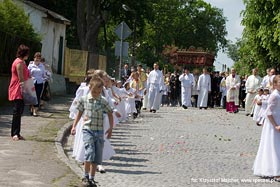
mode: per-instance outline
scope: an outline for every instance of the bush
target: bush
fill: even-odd
[[[25,14],[24,10],[16,5],[10,0],[5,0],[2,2],[0,2],[0,42],[0,74],[6,74],[11,75],[11,66],[16,56],[16,52],[19,45],[23,44],[27,45],[30,49],[31,54],[37,51],[41,51],[41,43],[40,45],[41,37],[34,30],[29,20],[29,17]]]
[[[29,20],[29,18],[25,13],[23,9],[19,7],[10,0],[4,0],[0,5],[0,20],[1,30],[8,33],[28,40],[35,41],[39,42],[41,39],[39,35],[35,32]]]

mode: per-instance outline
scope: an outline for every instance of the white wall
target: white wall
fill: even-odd
[[[65,39],[66,25],[54,22],[46,18],[47,16],[45,13],[26,4],[19,0],[14,0],[19,6],[23,8],[28,16],[29,16],[31,24],[32,24],[35,31],[41,35],[42,39],[41,43],[42,45],[42,52],[41,50],[42,55],[46,60],[46,61],[52,68],[55,73],[56,73],[58,68],[59,48],[60,37],[63,37],[64,41],[63,51],[64,51],[65,45]],[[62,71],[63,73],[64,56],[64,52],[62,55]],[[29,55],[33,56],[33,53]]]

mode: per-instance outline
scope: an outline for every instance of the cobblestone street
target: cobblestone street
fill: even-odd
[[[186,110],[174,107],[163,107],[156,113],[142,112],[142,116],[135,120],[125,124],[121,124],[114,129],[113,136],[111,142],[117,153],[110,161],[106,161],[104,165],[107,171],[105,174],[97,174],[96,179],[99,183],[99,186],[122,187],[172,187],[195,186],[278,186],[279,183],[261,179],[253,175],[252,167],[258,147],[262,127],[256,126],[252,119],[246,116],[243,111],[236,114],[231,114],[227,113],[222,109],[215,109],[201,110],[194,108],[190,108]],[[71,137],[67,144],[72,144],[73,139]]]

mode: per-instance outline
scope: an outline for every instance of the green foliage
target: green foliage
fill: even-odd
[[[27,39],[33,41],[40,41],[40,38],[38,34],[36,34],[31,24],[30,25],[29,17],[25,14],[23,9],[14,4],[11,0],[4,0],[0,5],[0,20],[1,30],[10,34],[13,35]]]
[[[135,50],[137,58],[142,62],[148,65],[152,65],[156,60],[164,64],[167,60],[162,57],[163,46],[168,45],[174,45],[180,48],[188,48],[191,46],[200,47],[216,53],[221,49],[225,49],[227,42],[225,38],[227,32],[225,27],[226,19],[223,15],[222,10],[215,8],[201,0],[151,0],[147,1],[135,1],[121,2],[127,5],[136,12],[127,12],[121,9],[122,4],[117,1],[111,5],[112,10],[111,14],[112,16],[110,22],[107,22],[107,36],[109,44],[117,39],[113,30],[121,21],[125,21],[132,30],[133,26],[133,22],[136,18],[136,42],[138,45]],[[133,37],[131,35],[127,40],[131,45],[133,42]],[[101,37],[99,41],[103,41]]]
[[[242,44],[239,51],[240,55],[240,59],[237,63],[243,64],[250,68],[258,67],[262,74],[265,75],[265,68],[276,67],[280,65],[279,58],[280,60],[280,32],[279,28],[280,18],[280,5],[279,1],[253,0],[244,0],[246,7],[245,11],[243,13],[244,17],[242,23],[245,27],[242,40]]]
[[[114,52],[115,42],[119,40],[115,33],[115,29],[122,21],[126,22],[133,32],[131,36],[125,40],[129,43],[130,49],[129,53],[132,54],[132,48],[134,44],[135,53],[137,61],[140,61],[145,64],[152,65],[156,60],[165,65],[166,61],[162,55],[163,45],[175,45],[181,48],[189,48],[190,46],[201,47],[210,51],[217,53],[220,49],[224,50],[227,43],[225,37],[227,33],[226,28],[226,19],[223,15],[222,10],[215,8],[201,0],[147,0],[143,1],[135,0],[125,0],[121,1],[115,0],[99,0],[94,3],[96,10],[100,10],[100,14],[98,18],[102,18],[102,23],[98,31],[98,41],[94,45],[99,47],[99,53],[113,56]],[[76,25],[77,7],[77,1],[73,0],[66,1],[60,0],[51,0],[47,1],[33,0],[32,1],[61,14],[71,20],[71,26],[67,28],[67,37],[68,45],[77,44],[77,27],[80,27],[82,23]],[[131,10],[127,11],[122,8],[122,4],[126,4]]]

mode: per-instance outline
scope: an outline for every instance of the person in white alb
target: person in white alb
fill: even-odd
[[[199,77],[197,87],[198,93],[199,91],[198,98],[197,107],[199,107],[199,109],[203,109],[201,108],[207,109],[208,97],[208,93],[211,92],[211,79],[206,68],[203,68],[203,72]]]
[[[261,77],[258,74],[258,69],[256,68],[252,70],[252,75],[249,76],[245,84],[246,90],[245,108],[245,111],[247,116],[251,115],[253,117],[252,109],[253,105],[253,100],[257,94],[257,90],[260,86],[262,81]]]
[[[233,68],[231,69],[231,73],[226,79],[226,87],[227,91],[226,96],[226,111],[230,113],[235,113],[239,112],[239,108],[238,110],[239,104],[239,93],[240,83],[240,79],[239,75],[236,74],[236,70]]]
[[[270,72],[271,68],[270,68],[266,69],[266,71],[267,75],[263,77],[261,84],[261,87],[264,88],[268,87],[269,86],[270,76]]]
[[[161,96],[162,96],[161,92],[163,89],[164,83],[163,78],[164,80],[162,72],[159,69],[159,65],[156,63],[154,63],[154,70],[151,71],[148,77],[147,82],[148,100],[148,108],[150,108],[150,112],[152,112],[154,113],[159,109],[161,101]]]
[[[189,69],[185,67],[184,70],[183,74],[179,76],[179,81],[181,81],[181,92],[182,106],[185,110],[186,109],[191,106],[192,106],[191,101],[191,96],[192,88],[194,85],[194,78],[192,74],[190,74]]]

